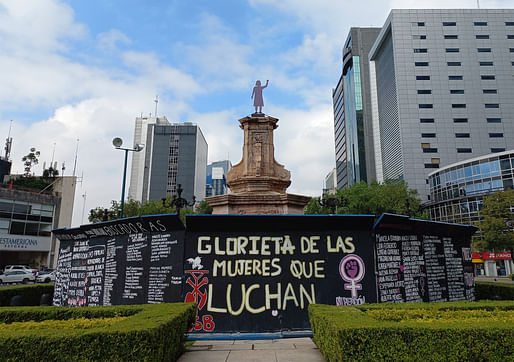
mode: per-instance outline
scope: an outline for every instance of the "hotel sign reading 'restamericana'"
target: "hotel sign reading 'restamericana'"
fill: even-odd
[[[20,235],[10,235],[9,234],[0,236],[0,250],[21,251],[49,251],[51,247],[51,238],[49,237],[26,236]]]

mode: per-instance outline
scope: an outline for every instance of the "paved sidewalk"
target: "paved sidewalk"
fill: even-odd
[[[253,361],[280,362],[324,362],[325,360],[317,347],[313,342],[311,338],[283,338],[281,339],[251,340],[201,340],[197,341],[191,346],[186,347],[185,353],[179,358],[178,362],[249,362]]]

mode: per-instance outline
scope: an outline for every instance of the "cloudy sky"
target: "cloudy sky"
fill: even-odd
[[[89,209],[98,206],[108,206],[111,200],[120,198],[123,161],[123,153],[114,149],[111,142],[114,137],[122,137],[126,146],[132,146],[135,116],[155,113],[155,95],[159,95],[158,114],[173,122],[193,122],[201,127],[209,146],[209,162],[228,158],[235,164],[241,159],[242,135],[237,120],[253,112],[251,92],[256,79],[271,81],[264,93],[265,103],[264,112],[280,119],[275,135],[275,158],[292,172],[292,184],[287,192],[316,196],[321,193],[324,176],[335,166],[331,93],[340,76],[342,47],[351,26],[382,26],[391,8],[477,8],[477,0],[198,0],[0,0],[0,138],[6,139],[11,124],[13,173],[23,173],[22,158],[32,146],[41,151],[40,164],[33,169],[39,176],[44,162],[48,165],[52,159],[66,165],[64,175],[71,175],[74,167],[75,151],[78,143],[76,174],[84,177],[77,187],[73,225],[86,222]],[[513,8],[514,0],[480,0],[481,8]]]

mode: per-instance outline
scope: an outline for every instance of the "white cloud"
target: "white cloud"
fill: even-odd
[[[65,49],[65,43],[61,40],[70,39],[74,39],[82,37],[87,33],[86,28],[81,24],[75,22],[72,8],[60,1],[46,0],[28,0],[24,1],[14,0],[0,0],[0,39],[9,39],[9,42],[3,41],[0,45],[3,49],[18,53],[30,53],[34,50],[41,51],[53,51]]]
[[[112,29],[107,32],[104,32],[97,35],[98,47],[103,50],[109,52],[113,51],[118,50],[120,45],[128,45],[132,43],[131,39],[126,35],[122,32],[117,29]]]

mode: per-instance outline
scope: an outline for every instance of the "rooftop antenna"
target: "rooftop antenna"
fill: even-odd
[[[82,194],[83,200],[83,204],[81,220],[81,226],[84,222],[84,215],[86,203],[87,193],[85,190],[83,196]]]
[[[52,167],[53,162],[54,164],[54,160],[55,150],[56,144],[54,141],[53,145],[53,149],[52,158],[50,163],[50,167]]]
[[[64,176],[65,166],[65,162],[62,162],[61,175],[62,178]]]
[[[5,160],[8,161],[9,161],[10,154],[12,145],[12,138],[10,137],[12,125],[13,120],[10,120],[10,124],[9,129],[8,136],[6,140],[5,151]]]
[[[155,116],[157,119],[157,113],[158,101],[158,97],[160,96],[156,95],[156,97],[154,101],[155,103]]]
[[[76,150],[75,155],[73,171],[73,176],[75,176],[76,171],[76,167],[78,155],[79,139],[77,138]]]
[[[480,9],[480,5],[479,0],[477,0],[477,8]]]

